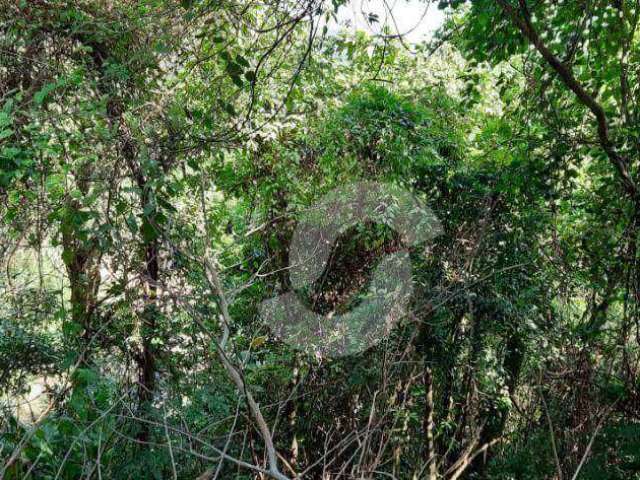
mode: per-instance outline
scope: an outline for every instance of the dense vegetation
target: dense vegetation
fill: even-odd
[[[441,0],[430,7],[446,11],[445,24],[429,42],[412,46],[395,34],[338,33],[330,26],[343,0],[236,2],[232,0],[0,0],[0,479],[424,479],[640,479],[640,41],[638,0]],[[377,263],[402,247],[403,239],[386,225],[367,221],[340,232],[321,280],[300,290],[290,277],[289,252],[299,218],[334,189],[364,180],[405,189],[429,207],[442,226],[440,234],[409,249],[413,287],[410,306],[389,334],[371,347],[340,358],[302,350],[280,338],[260,314],[262,302],[291,291],[329,321],[362,304]]]

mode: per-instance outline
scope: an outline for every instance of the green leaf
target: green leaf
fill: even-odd
[[[237,113],[234,106],[233,105],[229,103],[225,103],[223,106],[224,110],[229,114],[233,116],[237,115]]]
[[[8,129],[6,130],[0,131],[0,140],[3,140],[13,135],[14,131],[10,129]]]
[[[244,84],[240,76],[232,75],[231,78],[234,84],[240,88],[242,88]]]
[[[137,222],[134,215],[132,214],[131,214],[127,217],[126,222],[127,226],[132,234],[136,234],[137,230],[138,232],[138,227]]]
[[[245,67],[249,67],[250,64],[249,63],[243,56],[239,55],[237,55],[235,59],[236,63]]]
[[[141,226],[140,231],[142,235],[145,242],[151,242],[157,239],[159,235],[157,229],[145,218]]]
[[[43,86],[42,89],[37,92],[34,96],[34,103],[39,106],[42,105],[47,96],[51,94],[56,88],[56,83],[48,83]]]
[[[5,111],[0,111],[0,128],[3,128],[12,124],[13,120],[11,116]]]

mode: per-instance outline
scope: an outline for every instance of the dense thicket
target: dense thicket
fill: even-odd
[[[640,3],[636,0],[577,0],[570,2],[519,0],[439,1],[447,20],[431,41],[415,46],[392,34],[337,33],[330,23],[343,2],[264,2],[144,0],[0,1],[0,479],[294,479],[640,479],[640,272],[638,267],[640,132]],[[301,350],[279,337],[260,311],[264,301],[292,291],[311,309],[331,320],[362,305],[380,260],[404,247],[402,238],[388,226],[364,221],[340,233],[321,279],[304,289],[293,288],[289,253],[298,223],[327,193],[362,180],[405,189],[430,208],[443,226],[439,236],[409,248],[414,289],[408,309],[388,336],[356,354],[336,358]]]

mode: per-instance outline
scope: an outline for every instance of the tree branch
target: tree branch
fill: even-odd
[[[609,136],[608,120],[603,108],[592,95],[588,93],[584,87],[575,77],[571,69],[557,58],[544,43],[531,23],[530,15],[525,0],[518,0],[521,9],[517,10],[506,0],[496,0],[506,14],[510,17],[521,32],[533,45],[551,67],[559,76],[563,83],[573,92],[580,102],[588,108],[596,119],[599,143],[618,172],[622,180],[625,189],[629,195],[635,199],[638,197],[638,189],[627,168],[627,160],[618,153]]]

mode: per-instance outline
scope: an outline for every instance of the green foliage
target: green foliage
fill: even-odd
[[[632,193],[638,172],[638,8],[633,1],[518,2],[509,0],[439,1],[448,18],[431,43],[410,47],[392,36],[329,31],[329,24],[343,2],[321,5],[291,2],[239,4],[204,0],[14,2],[0,11],[0,473],[6,479],[144,478],[213,478],[257,478],[271,469],[265,427],[271,431],[281,472],[306,478],[386,476],[401,479],[465,476],[470,479],[555,478],[599,478],[615,480],[638,477],[639,356],[638,195]],[[405,187],[433,210],[444,228],[441,236],[410,249],[414,289],[410,311],[378,345],[344,359],[309,357],[277,338],[259,315],[261,302],[291,290],[289,244],[300,216],[333,189],[364,180]],[[341,233],[320,281],[294,293],[310,308],[333,319],[361,304],[379,260],[402,247],[398,232],[369,222]],[[26,415],[16,402],[38,405],[30,396],[44,377],[44,415]]]

